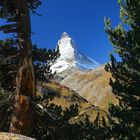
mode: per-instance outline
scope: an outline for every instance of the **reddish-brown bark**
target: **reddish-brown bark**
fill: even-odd
[[[17,21],[18,25],[17,29],[19,44],[20,52],[20,61],[18,74],[16,80],[16,91],[15,104],[15,108],[12,116],[10,128],[9,132],[27,135],[30,135],[32,125],[33,125],[34,112],[33,108],[32,101],[35,96],[35,82],[34,71],[32,61],[32,56],[31,51],[32,53],[31,42],[31,31],[30,18],[29,11],[26,0],[15,0],[15,5],[17,12],[18,17]]]

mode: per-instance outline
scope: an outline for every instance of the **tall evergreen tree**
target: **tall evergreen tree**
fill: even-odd
[[[16,80],[15,78],[18,71],[17,66],[18,68],[19,60],[19,51],[17,42],[12,38],[8,38],[10,39],[0,40],[0,131],[7,131],[9,130],[9,126],[12,110],[13,110],[14,100],[15,86]],[[57,50],[48,50],[44,48],[38,48],[35,44],[32,49],[33,59],[33,64],[35,71],[35,75],[36,81],[39,81],[39,83],[45,82],[49,79],[53,77],[53,74],[51,73],[50,66],[51,63],[56,60],[56,59],[59,55],[59,51]],[[47,100],[48,96],[46,97],[43,98],[45,99],[37,100],[35,99],[33,102],[35,113],[40,109],[40,113],[41,111],[41,109],[36,106],[38,103],[38,101],[42,102],[43,100]],[[41,117],[36,114],[36,117],[41,119]],[[50,96],[54,96],[52,93]],[[30,126],[33,128],[36,126]],[[35,122],[37,126],[38,122],[37,123]]]
[[[13,114],[13,116],[11,122],[10,132],[19,133],[27,135],[30,133],[32,124],[33,124],[34,112],[32,106],[32,101],[35,96],[36,96],[35,89],[35,79],[33,66],[32,59],[32,55],[31,34],[30,12],[34,13],[37,7],[41,4],[41,0],[4,0],[0,0],[0,17],[6,20],[8,24],[1,26],[0,29],[2,31],[5,33],[15,33],[17,36],[18,46],[20,50],[20,61],[18,67],[18,72],[16,80],[16,89],[15,108]]]
[[[111,117],[110,125],[112,137],[119,139],[132,140],[136,140],[140,139],[140,0],[119,0],[120,8],[120,13],[121,21],[122,21],[117,27],[113,28],[111,27],[110,22],[110,18],[109,20],[105,20],[106,25],[105,30],[114,48],[114,52],[118,54],[121,59],[119,62],[112,54],[111,57],[111,62],[106,65],[106,70],[112,73],[112,77],[113,77],[110,81],[110,85],[112,86],[112,90],[114,94],[118,97],[119,101],[119,105],[111,105],[109,109],[109,110]]]

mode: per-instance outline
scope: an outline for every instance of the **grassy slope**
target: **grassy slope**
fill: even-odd
[[[67,75],[61,83],[62,84],[59,84],[53,81],[47,82],[49,83],[44,83],[43,87],[44,86],[48,89],[52,90],[60,94],[60,98],[59,96],[57,96],[49,103],[53,103],[59,106],[59,105],[62,106],[63,109],[70,106],[70,105],[77,104],[79,109],[79,116],[78,116],[74,119],[81,119],[87,115],[90,116],[91,121],[93,121],[95,119],[96,115],[98,112],[99,111],[101,115],[101,117],[106,115],[108,111],[108,106],[109,102],[116,104],[119,102],[113,94],[110,86],[109,83],[111,76],[112,75],[104,70],[104,66],[102,66],[97,69],[92,71],[86,72],[81,72],[77,71],[73,72],[69,75]]]
[[[64,109],[68,107],[70,107],[70,105],[77,104],[78,106],[79,111],[79,115],[73,119],[76,120],[83,120],[86,116],[87,115],[88,115],[91,121],[95,120],[97,113],[100,112],[101,116],[106,116],[106,112],[105,112],[100,108],[91,103],[85,99],[83,97],[79,96],[79,94],[65,86],[64,86],[53,81],[49,81],[51,82],[45,83],[42,85],[48,89],[55,91],[60,94],[60,98],[59,96],[57,96],[50,101],[50,103],[54,103],[54,104],[59,106],[59,105]]]
[[[109,84],[109,83],[111,76],[112,75],[104,70],[104,66],[101,66],[95,70],[91,71],[84,73],[86,72],[80,72],[78,71],[74,72],[69,76],[65,77],[65,79],[60,83],[64,85],[65,85],[71,89],[72,89],[81,95],[81,96],[89,101],[95,105],[100,107],[101,108],[106,111],[108,110],[108,103],[111,102],[117,105],[118,101],[115,96],[114,94],[113,96],[112,90]]]

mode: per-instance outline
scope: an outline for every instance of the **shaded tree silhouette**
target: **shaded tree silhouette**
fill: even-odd
[[[106,65],[105,69],[110,72],[112,73],[112,77],[114,77],[110,80],[110,84],[112,88],[113,93],[116,95],[119,100],[119,105],[115,105],[111,104],[109,110],[111,119],[110,120],[110,133],[114,139],[123,139],[136,140],[140,139],[140,118],[139,120],[140,114],[140,85],[139,87],[140,81],[140,38],[140,1],[138,0],[119,0],[120,8],[120,14],[122,22],[118,26],[113,29],[110,24],[110,19],[105,21],[106,25],[105,29],[110,41],[112,44],[114,48],[114,52],[118,54],[121,59],[120,61],[117,61],[113,55],[111,55],[111,62]],[[127,30],[125,25],[127,25]]]

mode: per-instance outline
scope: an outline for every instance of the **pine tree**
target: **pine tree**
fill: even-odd
[[[117,139],[123,139],[136,140],[140,139],[140,0],[119,0],[120,8],[120,13],[121,21],[122,21],[118,26],[113,29],[110,24],[110,18],[109,20],[105,20],[106,25],[105,30],[114,48],[114,52],[119,55],[119,56],[121,60],[118,61],[112,54],[111,57],[111,62],[106,65],[106,70],[112,73],[112,77],[113,77],[110,81],[110,85],[112,86],[112,90],[114,94],[118,97],[119,101],[119,105],[111,105],[109,109],[111,119],[110,123],[110,127],[112,136],[110,137],[113,137]]]
[[[2,31],[5,33],[15,33],[17,36],[18,46],[20,50],[20,61],[18,67],[18,73],[16,79],[16,92],[15,103],[15,107],[11,121],[11,123],[10,132],[23,134],[28,135],[29,135],[33,121],[34,115],[34,111],[32,107],[32,101],[35,96],[36,96],[35,89],[35,79],[33,66],[32,59],[32,55],[31,34],[31,30],[30,15],[30,11],[34,13],[35,13],[36,8],[41,4],[40,0],[12,0],[0,0],[0,17],[6,20],[8,24],[1,26],[0,29]]]
[[[19,51],[17,42],[12,38],[7,38],[9,39],[1,40],[0,41],[0,84],[1,82],[0,91],[0,131],[8,131],[9,127],[12,110],[13,110],[14,100],[15,86],[16,80],[15,78],[18,71],[17,66],[18,68],[19,60]],[[50,64],[54,62],[59,55],[59,51],[57,50],[48,50],[44,48],[38,48],[37,45],[34,45],[32,49],[33,60],[33,64],[35,71],[35,75],[36,81],[40,83],[45,82],[49,79],[53,77],[53,75],[51,72],[50,68]],[[37,118],[41,117],[37,115],[38,109],[41,113],[41,109],[35,106],[39,103],[36,100],[37,97],[36,97],[33,102],[33,107],[37,116]],[[48,97],[44,98],[44,100],[48,100],[45,98],[50,98]],[[52,96],[54,96],[54,94],[49,95]],[[33,129],[36,126],[32,126]]]

